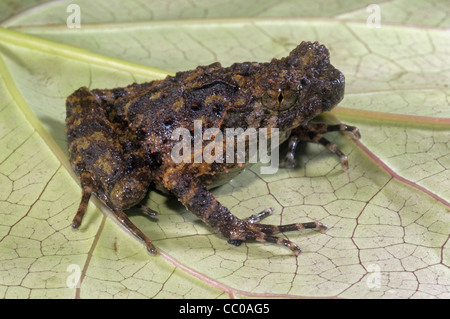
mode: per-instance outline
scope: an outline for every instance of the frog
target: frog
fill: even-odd
[[[360,139],[359,128],[344,124],[330,124],[314,121],[320,114],[332,110],[344,98],[345,84],[345,75],[330,63],[330,54],[326,46],[317,42],[303,41],[286,56],[273,59],[269,62],[240,62],[224,67],[218,62],[169,75],[163,79],[109,89],[91,89],[81,86],[66,99],[66,128],[71,166],[80,180],[82,191],[81,201],[72,223],[72,228],[79,228],[92,194],[112,211],[114,218],[144,244],[150,254],[155,255],[158,251],[148,236],[132,223],[125,212],[132,207],[139,207],[155,219],[159,213],[141,204],[149,191],[163,191],[173,196],[207,225],[231,244],[238,246],[244,242],[266,242],[286,246],[296,257],[303,251],[297,244],[279,235],[285,232],[309,229],[323,232],[327,230],[326,224],[316,221],[278,225],[262,223],[263,219],[275,211],[269,208],[245,218],[239,218],[217,200],[213,193],[213,189],[225,183],[250,166],[248,159],[243,162],[217,160],[212,162],[192,160],[195,154],[186,154],[183,161],[174,160],[173,151],[180,140],[172,137],[175,129],[184,128],[189,132],[188,143],[194,139],[194,123],[200,123],[202,129],[215,128],[221,132],[229,128],[256,129],[267,128],[276,129],[280,138],[270,140],[279,144],[286,142],[289,146],[282,165],[287,168],[295,167],[295,154],[299,142],[317,143],[324,146],[338,157],[344,170],[348,168],[347,156],[323,135],[329,132],[337,131],[346,133],[354,139]]]

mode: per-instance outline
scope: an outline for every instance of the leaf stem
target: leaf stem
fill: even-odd
[[[116,69],[140,75],[154,79],[157,78],[162,78],[171,73],[166,71],[151,67],[103,55],[95,53],[85,49],[44,39],[34,36],[14,31],[0,27],[0,46],[2,42],[4,42],[18,46],[41,51],[42,52],[63,56],[71,59]]]
[[[398,114],[393,113],[372,111],[366,110],[362,110],[338,106],[331,112],[337,116],[349,118],[356,118],[360,120],[368,120],[372,121],[388,123],[405,125],[412,126],[420,126],[431,127],[434,129],[450,129],[450,118],[438,117],[420,116],[416,115]]]

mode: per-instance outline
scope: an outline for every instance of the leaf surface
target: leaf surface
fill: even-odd
[[[293,1],[239,1],[227,3],[209,0],[203,3],[155,1],[145,5],[138,1],[78,1],[81,11],[81,29],[69,29],[66,24],[68,2],[26,3],[1,9],[4,28],[0,29],[0,296],[7,298],[96,298],[203,298],[236,297],[448,298],[450,283],[449,257],[450,157],[449,63],[448,6],[444,1],[393,1],[380,5],[381,28],[368,28],[366,4],[356,1],[336,8],[321,0],[309,6]],[[277,245],[250,243],[236,247],[229,245],[171,197],[155,192],[149,194],[147,205],[161,213],[156,223],[135,211],[130,212],[131,219],[150,237],[160,250],[159,256],[151,257],[142,246],[108,217],[108,212],[97,200],[92,200],[80,230],[72,231],[70,224],[79,203],[81,192],[67,158],[65,131],[65,98],[79,87],[108,88],[161,78],[167,74],[218,61],[224,65],[244,61],[265,61],[285,55],[302,40],[320,41],[330,49],[332,63],[346,74],[346,95],[339,107],[323,117],[328,121],[338,121],[358,126],[363,136],[357,143],[345,135],[328,134],[349,157],[350,170],[343,172],[336,158],[320,146],[304,145],[298,155],[298,168],[280,169],[276,175],[261,175],[257,165],[213,192],[236,216],[245,217],[272,206],[277,212],[266,221],[273,224],[321,220],[329,225],[327,233],[286,233],[285,237],[300,245],[305,253],[296,258],[287,250]],[[437,20],[424,19],[435,11]],[[407,5],[414,9],[403,11]]]

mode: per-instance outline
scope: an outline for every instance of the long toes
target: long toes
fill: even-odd
[[[238,246],[242,244],[243,241],[248,240],[255,240],[261,242],[269,242],[288,247],[297,257],[302,251],[299,246],[290,241],[273,235],[279,233],[291,231],[297,231],[307,229],[314,229],[322,232],[326,231],[328,227],[324,224],[317,221],[302,223],[296,223],[284,225],[279,225],[261,224],[260,221],[274,212],[274,208],[267,208],[261,212],[251,216],[241,221],[244,223],[246,230],[242,237],[229,239],[228,243]]]
[[[159,214],[159,213],[144,205],[142,205],[141,204],[140,209],[144,212],[150,217],[154,219],[158,218]]]
[[[308,229],[318,230],[322,232],[326,231],[328,229],[327,225],[317,221],[313,221],[315,222],[297,223],[289,224],[276,226],[276,225],[259,224],[257,225],[260,231],[267,234],[271,234],[282,233],[292,231],[297,231],[301,230]]]
[[[339,149],[337,145],[327,140],[326,138],[322,137],[318,140],[318,143],[324,146],[330,151],[338,156],[340,160],[340,162],[344,170],[347,170],[348,168],[348,160],[346,155]]]
[[[253,215],[243,220],[245,221],[253,224],[254,223],[258,223],[263,219],[268,216],[272,215],[275,211],[275,209],[271,208],[266,208],[261,212],[255,215]]]
[[[152,255],[156,255],[157,254],[157,250],[156,248],[151,241],[139,228],[135,226],[124,212],[120,210],[114,210],[113,212],[115,217],[130,233],[143,242],[146,247],[148,252]]]
[[[244,222],[248,223],[253,232],[262,232],[268,234],[274,234],[283,232],[303,230],[304,229],[315,229],[323,232],[327,230],[327,225],[323,223],[317,221],[301,223],[295,223],[283,225],[260,224],[260,221],[268,216],[272,215],[276,210],[273,208],[267,208],[257,214],[252,215],[249,217],[244,219]]]
[[[259,237],[256,238],[257,241],[264,242],[269,242],[273,243],[287,247],[293,252],[295,256],[297,256],[302,252],[301,248],[294,243],[288,240],[279,237],[268,235],[264,233],[261,233]]]
[[[351,126],[347,126],[347,130],[345,130],[352,134],[354,138],[359,139],[361,138],[361,135],[359,130],[358,127]]]
[[[284,168],[295,168],[296,164],[295,156],[294,153],[290,152],[287,152],[285,156],[280,165]]]

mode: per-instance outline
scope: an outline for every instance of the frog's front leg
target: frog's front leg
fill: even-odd
[[[284,225],[275,225],[261,224],[259,220],[271,214],[273,210],[267,209],[260,213],[245,219],[240,219],[235,216],[215,198],[213,194],[196,178],[182,167],[179,167],[174,169],[168,170],[163,179],[163,185],[179,199],[185,207],[196,215],[203,221],[229,240],[229,242],[235,245],[239,245],[242,241],[248,241],[255,240],[261,242],[270,242],[285,246],[292,250],[295,255],[299,255],[302,251],[295,243],[273,235],[275,234],[287,231],[293,231],[305,229],[313,229],[326,230],[327,226],[319,222],[299,223]]]
[[[323,123],[315,123],[309,122],[292,130],[292,132],[289,141],[288,151],[284,160],[284,167],[295,167],[295,157],[294,157],[296,148],[301,141],[320,144],[324,146],[339,157],[342,166],[344,170],[348,169],[348,163],[347,156],[339,149],[337,145],[331,142],[324,137],[323,134],[336,131],[349,132],[354,138],[359,139],[361,136],[357,127],[350,126],[345,124],[341,124],[331,125]]]

